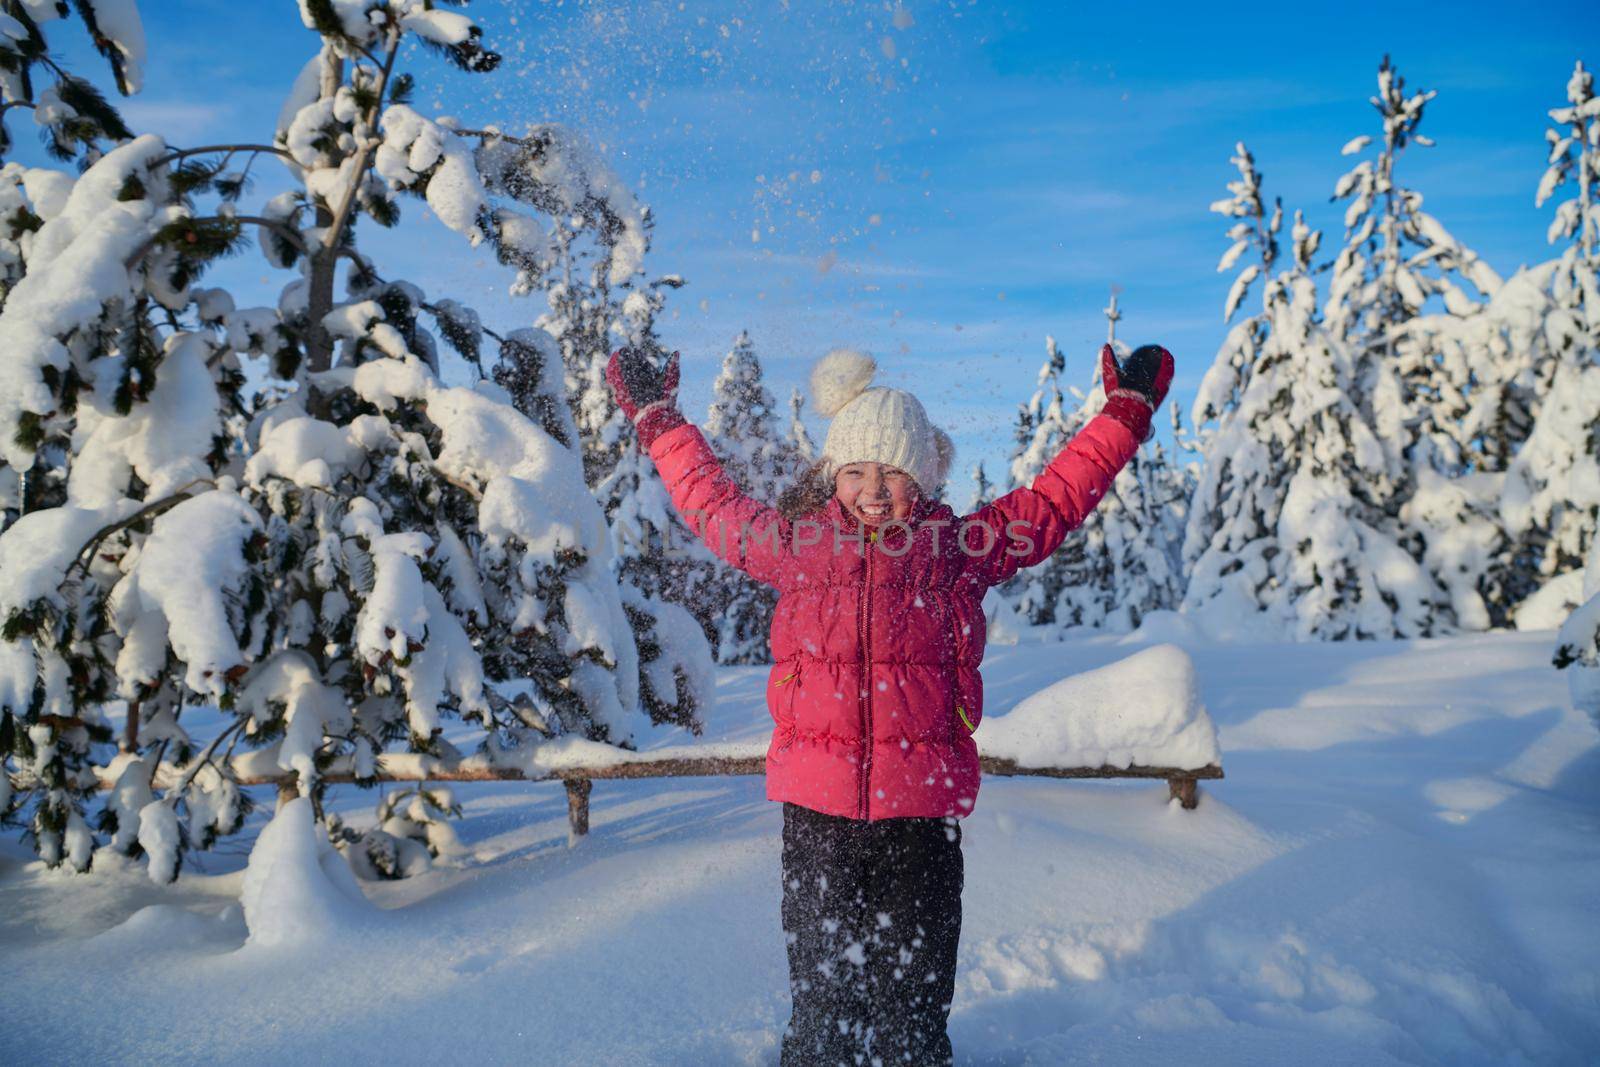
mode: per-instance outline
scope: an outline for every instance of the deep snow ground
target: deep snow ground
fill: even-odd
[[[1358,645],[1189,645],[1221,737],[1227,780],[1207,785],[1194,813],[1165,804],[1165,784],[988,779],[966,830],[966,920],[952,1029],[959,1063],[1064,1063],[1591,1063],[1600,1051],[1600,734],[1567,707],[1565,679],[1548,667],[1549,633]],[[102,853],[90,877],[45,872],[9,834],[0,848],[0,943],[8,976],[0,1062],[167,1061],[283,1062],[772,1063],[787,1005],[777,882],[779,813],[755,778],[596,783],[591,837],[569,851],[560,786],[499,784],[457,790],[468,812],[459,829],[476,862],[364,889],[380,908],[355,929],[308,950],[245,949],[238,869],[261,821],[166,890]],[[1066,674],[1120,659],[1142,642],[1097,638],[1063,645],[992,648],[984,670],[990,716]],[[723,669],[710,740],[760,732],[763,668]],[[356,815],[369,812],[376,796],[346,789],[337,806]]]

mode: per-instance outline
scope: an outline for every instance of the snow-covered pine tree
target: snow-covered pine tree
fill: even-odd
[[[1576,185],[1571,198],[1559,205],[1547,233],[1548,244],[1567,239],[1571,244],[1562,257],[1564,264],[1575,270],[1600,256],[1600,159],[1600,117],[1592,73],[1578,60],[1566,86],[1567,106],[1550,110],[1550,118],[1555,125],[1544,133],[1549,148],[1547,169],[1536,192],[1536,206],[1541,207],[1564,185]]]
[[[1565,186],[1574,194],[1559,205],[1547,235],[1551,242],[1567,242],[1558,260],[1544,265],[1535,280],[1549,297],[1540,319],[1547,367],[1538,376],[1546,382],[1536,421],[1508,469],[1499,512],[1512,539],[1502,569],[1523,581],[1509,592],[1524,602],[1542,588],[1560,584],[1550,595],[1576,604],[1582,560],[1592,555],[1600,513],[1600,97],[1595,94],[1593,76],[1579,61],[1567,83],[1567,105],[1549,112],[1554,127],[1546,132],[1550,161],[1535,198],[1540,207]],[[1550,610],[1518,618],[1519,625],[1544,626],[1552,620]]]
[[[0,536],[0,661],[0,767],[17,770],[17,799],[45,862],[87,867],[94,842],[83,819],[82,801],[99,783],[86,766],[92,743],[110,739],[103,706],[119,696],[119,671],[145,671],[152,637],[165,649],[167,632],[148,622],[137,634],[117,629],[107,597],[123,584],[122,558],[134,539],[155,542],[145,554],[151,570],[177,565],[165,594],[206,600],[193,608],[212,624],[245,623],[240,614],[229,615],[222,598],[238,589],[225,575],[208,573],[205,543],[184,546],[184,560],[173,559],[171,541],[157,536],[227,462],[220,445],[227,411],[237,403],[238,370],[194,314],[184,330],[156,325],[193,304],[186,284],[174,279],[202,264],[187,235],[201,234],[206,254],[220,254],[216,231],[194,221],[164,143],[144,136],[107,152],[75,180],[62,174],[62,195],[34,202],[41,214],[23,272],[0,313],[0,376],[8,385],[0,402],[0,453],[29,480],[41,475],[41,459],[59,479],[59,494],[22,493],[27,509]],[[150,671],[150,742],[186,757],[186,741],[169,730],[171,686]],[[188,582],[217,581],[208,598]]]
[[[1113,484],[1114,505],[1105,522],[1106,549],[1112,556],[1115,569],[1116,603],[1105,628],[1132,631],[1154,610],[1176,610],[1182,603],[1184,584],[1181,551],[1188,504],[1193,488],[1171,451],[1157,440],[1141,448]]]
[[[516,157],[507,180],[525,187],[525,195],[549,204],[554,215],[548,242],[539,255],[521,263],[520,286],[527,291],[542,289],[549,308],[535,323],[556,338],[562,355],[564,376],[584,452],[586,482],[592,486],[602,486],[632,447],[627,420],[621,417],[604,379],[604,366],[611,351],[631,338],[641,343],[653,336],[653,318],[662,305],[662,290],[683,285],[674,274],[646,284],[642,267],[651,242],[651,214],[581,136],[560,126],[534,126],[529,134],[530,148]],[[614,510],[606,500],[608,518]]]
[[[1188,491],[1181,472],[1158,442],[1142,446],[1113,483],[1105,498],[1071,539],[1083,541],[1085,558],[1067,575],[1056,601],[1055,616],[1059,625],[1083,625],[1120,632],[1134,630],[1151,611],[1176,609],[1182,597],[1181,543]],[[1131,349],[1115,335],[1121,316],[1114,291],[1105,313],[1108,320],[1107,341],[1122,358]],[[1096,386],[1080,406],[1073,432],[1089,421],[1103,405],[1102,391]]]
[[[1374,156],[1360,162],[1337,181],[1332,199],[1349,200],[1344,217],[1346,243],[1334,262],[1325,317],[1328,328],[1351,347],[1357,366],[1358,400],[1377,429],[1396,474],[1399,498],[1385,505],[1393,517],[1409,493],[1415,468],[1428,467],[1450,475],[1460,469],[1462,442],[1457,431],[1471,387],[1469,367],[1445,360],[1428,346],[1402,344],[1408,326],[1432,295],[1440,296],[1449,314],[1463,316],[1477,313],[1479,301],[1461,287],[1464,282],[1481,297],[1491,297],[1501,284],[1498,274],[1423,209],[1422,193],[1399,184],[1394,172],[1401,153],[1410,145],[1430,147],[1435,142],[1418,131],[1427,105],[1437,91],[1406,93],[1404,81],[1385,56],[1377,72],[1378,93],[1370,99],[1383,125]],[[1355,156],[1374,142],[1364,134],[1349,141],[1340,153]]]
[[[1456,626],[1470,631],[1512,625],[1517,608],[1540,587],[1539,565],[1509,533],[1502,511],[1507,473],[1531,431],[1560,362],[1552,348],[1554,303],[1550,284],[1559,264],[1552,262],[1519,269],[1482,306],[1460,315],[1447,311],[1412,318],[1397,345],[1406,360],[1429,352],[1452,379],[1468,383],[1459,417],[1449,423],[1459,458],[1452,471],[1430,466],[1416,468],[1416,484],[1400,515],[1403,526],[1420,534],[1422,561],[1449,596]]]
[[[1232,196],[1213,205],[1213,211],[1239,220],[1227,232],[1231,245],[1219,266],[1228,270],[1252,246],[1257,254],[1229,287],[1224,316],[1231,319],[1251,282],[1265,275],[1261,313],[1232,327],[1201,385],[1193,409],[1203,461],[1190,509],[1183,550],[1190,569],[1185,608],[1206,614],[1213,628],[1235,628],[1261,621],[1269,632],[1287,627],[1300,638],[1376,637],[1420,632],[1437,614],[1436,588],[1384,530],[1383,503],[1393,494],[1389,463],[1365,415],[1353,400],[1355,366],[1347,345],[1318,323],[1312,259],[1321,240],[1297,211],[1291,233],[1292,264],[1272,277],[1267,270],[1277,262],[1281,213],[1265,211],[1254,161],[1241,145],[1233,158],[1241,178],[1229,186]]]
[[[652,596],[663,592],[680,603],[690,602],[695,585],[710,574],[710,566],[675,567],[664,546],[693,539],[674,511],[651,463],[635,448],[632,427],[615,402],[603,374],[610,353],[625,343],[641,348],[663,361],[666,355],[653,324],[668,291],[685,284],[676,274],[647,281],[642,268],[651,243],[652,216],[583,138],[562,126],[544,125],[531,129],[524,152],[506,156],[504,183],[530,202],[546,205],[552,214],[552,232],[536,254],[518,260],[520,290],[542,289],[549,307],[535,324],[557,339],[565,382],[582,449],[585,479],[599,500],[612,530],[613,550],[632,580]]]
[[[1053,337],[1046,337],[1047,357],[1039,372],[1036,389],[1026,404],[1019,406],[1014,428],[1015,446],[1010,459],[1007,490],[1032,483],[1082,424],[1080,412],[1067,413],[1061,380],[1066,360]],[[1055,627],[1057,601],[1068,581],[1093,581],[1096,556],[1103,560],[1103,553],[1090,551],[1083,538],[1074,533],[1046,562],[1017,574],[1000,592],[1027,624]]]
[[[1434,589],[1423,596],[1424,616],[1396,622],[1400,632],[1444,632],[1487,625],[1476,569],[1498,537],[1487,504],[1493,490],[1486,482],[1450,484],[1472,467],[1473,431],[1467,415],[1483,374],[1474,347],[1464,352],[1422,314],[1425,303],[1437,294],[1448,316],[1459,319],[1478,316],[1502,284],[1498,274],[1423,209],[1421,194],[1398,183],[1394,172],[1400,155],[1409,145],[1430,146],[1434,143],[1418,131],[1433,91],[1408,93],[1386,55],[1378,70],[1378,94],[1370,99],[1383,124],[1374,158],[1362,161],[1338,180],[1333,199],[1350,201],[1345,214],[1346,243],[1334,263],[1325,320],[1328,330],[1351,351],[1353,398],[1383,445],[1387,477],[1368,481],[1360,495],[1383,513],[1376,527],[1417,561]],[[1364,135],[1347,142],[1341,153],[1353,156],[1374,141]],[[1414,580],[1406,585],[1423,594]]]
[[[712,396],[702,428],[727,473],[738,480],[742,486],[754,486],[762,491],[761,499],[767,499],[773,458],[780,444],[772,438],[772,427],[776,420],[776,402],[763,381],[760,364],[747,331],[739,331],[724,358],[712,386]]]
[[[979,462],[973,466],[970,473],[974,483],[973,492],[962,513],[969,514],[976,512],[995,499],[998,495],[996,488],[987,476],[983,463]]]
[[[540,374],[520,383],[541,417],[524,418],[496,384],[446,389],[433,372],[433,333],[474,353],[485,335],[471,311],[380,273],[353,240],[360,219],[397,224],[399,190],[423,197],[443,224],[513,260],[537,255],[544,228],[514,203],[537,203],[508,177],[507,158],[527,158],[534,143],[432,122],[405,103],[412,82],[394,64],[408,39],[439,49],[464,70],[489,71],[497,60],[469,18],[412,0],[307,0],[301,11],[321,47],[297,80],[274,142],[175,150],[149,135],[112,149],[47,199],[24,271],[0,312],[0,365],[9,388],[0,404],[0,446],[9,465],[25,469],[41,437],[17,431],[30,420],[67,419],[64,502],[25,514],[0,537],[0,724],[8,809],[29,818],[42,857],[83,869],[93,853],[82,801],[99,781],[111,786],[102,827],[118,849],[144,848],[156,881],[175,877],[183,853],[237,827],[246,805],[238,777],[290,773],[315,800],[333,775],[373,780],[384,748],[403,741],[424,760],[458,757],[440,735],[440,715],[455,712],[481,726],[479,761],[531,767],[544,738],[565,733],[625,744],[639,723],[642,673],[690,709],[709,696],[709,659],[664,639],[649,663],[627,624],[638,597],[615,581],[604,515],[584,487],[576,430],[562,403],[556,344],[539,330],[510,334],[501,345],[542,354]],[[228,293],[193,286],[208,260],[238,247],[247,226],[257,229],[270,264],[297,271],[275,307],[238,309]],[[300,184],[248,216],[235,206],[249,184],[229,161],[280,157]],[[225,723],[202,750],[180,720],[193,704],[220,708]],[[126,701],[125,750],[103,766],[104,707]],[[269,386],[248,405],[238,397],[240,355],[263,357]],[[58,390],[70,367],[80,383],[70,408]]]
[[[798,467],[803,470],[815,462],[817,449],[802,420],[802,412],[805,400],[802,391],[797,387],[793,387],[789,402],[790,417],[785,439]]]
[[[1293,266],[1275,277],[1271,272],[1277,262],[1283,213],[1280,200],[1268,211],[1261,195],[1262,181],[1251,153],[1241,141],[1231,159],[1240,176],[1227,184],[1231,197],[1212,203],[1211,210],[1235,221],[1226,233],[1230,244],[1217,266],[1220,273],[1235,267],[1246,252],[1254,252],[1230,286],[1224,305],[1224,323],[1232,319],[1255,281],[1262,280],[1261,311],[1231,327],[1201,383],[1192,410],[1201,468],[1189,509],[1182,554],[1188,576],[1184,605],[1189,611],[1214,611],[1218,619],[1234,619],[1265,611],[1281,611],[1287,556],[1277,540],[1277,523],[1294,466],[1297,438],[1286,417],[1291,406],[1292,344],[1281,332],[1296,294],[1313,305],[1302,312],[1309,319],[1315,303],[1310,261],[1320,243],[1320,233],[1309,229],[1297,211],[1292,236]]]
[[[741,332],[724,358],[715,382],[704,428],[707,438],[729,476],[750,496],[773,504],[782,490],[797,475],[796,459],[785,436],[779,432],[776,402],[764,382],[760,363],[748,333]]]
[[[602,440],[622,444],[620,450],[611,446],[607,456],[615,465],[593,488],[611,522],[613,542],[624,587],[637,593],[629,616],[640,632],[641,655],[653,654],[657,648],[672,653],[675,662],[686,662],[685,655],[709,668],[714,656],[711,646],[687,605],[698,604],[710,595],[720,563],[682,522],[651,459],[637,447],[633,429],[606,387],[604,401],[613,408]],[[622,303],[622,316],[616,327],[619,341],[649,354],[661,366],[669,356],[656,331],[655,320],[664,303],[664,290],[683,284],[674,276],[628,293]],[[644,674],[644,702],[655,714],[673,718],[660,708],[692,708],[695,698],[681,682],[675,695],[671,689],[658,690],[651,682],[653,672]],[[601,352],[594,366],[601,377],[609,353]],[[649,218],[646,213],[646,245],[648,251]],[[687,725],[693,716],[681,715],[677,717]]]
[[[749,496],[775,506],[780,493],[800,475],[800,460],[779,428],[775,400],[764,383],[760,363],[747,332],[739,333],[716,378],[704,428],[709,443],[729,476]],[[712,593],[696,613],[712,627],[719,662],[729,664],[763,663],[771,660],[767,639],[777,599],[775,590],[724,564],[717,566]]]
[[[1125,631],[1134,629],[1149,611],[1176,608],[1182,592],[1179,551],[1186,492],[1181,475],[1160,446],[1146,446],[1120,474],[1105,498],[1049,560],[1016,576],[1000,593],[1026,624],[1062,629],[1084,627]],[[1017,426],[1018,449],[1011,460],[1010,487],[1029,484],[1103,405],[1097,360],[1088,393],[1069,387],[1077,407],[1067,414],[1059,382],[1066,363],[1053,337],[1047,339],[1047,359],[1040,372],[1038,390],[1019,411]],[[1131,350],[1114,335],[1120,315],[1114,293],[1107,308],[1108,340],[1121,358]]]
[[[0,17],[0,76],[5,109],[30,109],[54,157],[78,160],[81,175],[4,163],[0,180],[7,224],[0,326],[0,482],[8,522],[0,539],[0,818],[23,821],[44,861],[85,869],[95,846],[82,804],[100,783],[85,765],[91,750],[111,738],[103,705],[114,699],[118,636],[101,604],[118,572],[105,566],[126,528],[160,522],[164,512],[191,496],[223,463],[225,411],[237,407],[238,369],[200,333],[154,325],[189,304],[186,281],[210,259],[233,250],[237,240],[223,229],[193,223],[188,177],[156,137],[132,138],[101,92],[51,59],[43,27],[68,12],[64,6],[8,4]],[[132,5],[107,4],[78,9],[124,93],[137,88],[144,56],[142,28]],[[130,499],[130,483],[144,499]]]
[[[693,602],[716,564],[707,554],[670,553],[667,546],[692,543],[651,463],[634,447],[632,426],[614,402],[602,371],[611,350],[628,343],[664,357],[654,324],[667,292],[684,284],[676,274],[646,282],[642,265],[651,245],[652,216],[581,136],[558,125],[537,125],[525,137],[486,142],[478,158],[489,185],[550,214],[550,234],[507,249],[501,241],[501,260],[519,271],[512,293],[543,291],[549,308],[537,319],[538,330],[555,338],[560,374],[588,486],[600,502],[609,526],[614,566],[623,577],[625,608],[643,664],[641,700],[654,719],[693,726],[697,684],[688,682],[711,658],[710,646],[661,629],[677,627],[690,616],[681,605]],[[519,363],[535,355],[529,349],[504,349],[495,377],[510,383],[528,378]],[[529,229],[527,219],[512,217],[506,231],[513,235]],[[519,399],[518,408],[533,418],[549,417],[542,408],[526,407]]]
[[[1316,298],[1309,279],[1304,280],[1273,332],[1280,330],[1291,354],[1283,367],[1291,403],[1282,414],[1296,443],[1294,472],[1285,490],[1276,526],[1277,545],[1287,556],[1280,604],[1297,639],[1332,639],[1419,636],[1432,632],[1444,607],[1438,587],[1390,534],[1381,502],[1392,498],[1387,461],[1378,438],[1350,394],[1356,363],[1337,337],[1311,320]]]
[[[43,137],[46,150],[53,158],[86,166],[99,159],[108,145],[133,137],[117,110],[92,82],[67,70],[52,56],[47,30],[70,10],[54,3],[8,3],[0,7],[0,162],[10,154],[13,133],[7,121],[27,114]],[[52,398],[36,395],[30,400],[38,410],[21,411],[18,430],[27,440],[29,457],[20,463],[0,449],[0,531],[24,512],[59,505],[64,499],[68,442],[62,435],[71,422],[48,414],[71,409],[83,385],[75,367],[49,364],[45,386]],[[58,213],[72,185],[71,175],[8,161],[0,169],[0,308],[25,274],[44,218]],[[79,5],[76,12],[107,62],[119,92],[126,96],[140,89],[145,52],[142,24],[133,5]],[[11,394],[13,386],[37,393],[38,385],[0,379],[0,389]],[[102,20],[98,12],[102,6],[110,15]]]

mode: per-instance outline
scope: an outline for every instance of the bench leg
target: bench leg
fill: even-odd
[[[1195,778],[1175,777],[1168,780],[1170,797],[1178,799],[1184,809],[1191,810],[1197,807],[1198,801],[1198,783]]]
[[[592,781],[587,779],[570,779],[565,781],[568,804],[569,828],[569,847],[576,845],[589,832],[589,800],[592,789]]]

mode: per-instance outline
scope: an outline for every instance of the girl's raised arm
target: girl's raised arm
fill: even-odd
[[[655,371],[643,354],[627,347],[612,354],[605,373],[620,407],[634,423],[640,448],[652,457],[677,510],[691,530],[721,558],[760,581],[776,586],[787,571],[785,560],[791,528],[775,509],[745,495],[724,471],[699,429],[685,419],[676,406],[679,366],[678,354],[673,353],[662,372]]]
[[[1140,444],[1151,435],[1151,417],[1164,398],[1174,373],[1173,356],[1158,345],[1142,346],[1120,365],[1109,344],[1101,352],[1103,386],[1108,398],[1100,414],[1082,429],[1028,486],[1011,491],[963,519],[958,530],[970,575],[987,585],[1000,584],[1025,567],[1034,566],[1048,558],[1097,505]]]

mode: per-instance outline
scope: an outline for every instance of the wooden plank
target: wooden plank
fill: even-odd
[[[437,781],[442,782],[505,781],[587,781],[611,779],[760,775],[766,773],[764,757],[736,758],[702,757],[638,761],[599,766],[560,768],[544,774],[528,775],[516,768],[459,767],[437,766],[421,772],[392,773],[379,767],[376,780],[387,782]],[[1068,779],[1121,778],[1152,779],[1223,779],[1222,767],[1211,765],[1199,768],[1141,767],[1024,767],[1011,760],[984,756],[980,760],[983,773],[995,776],[1026,776]],[[293,789],[296,777],[291,773],[237,778],[241,786],[286,785]],[[356,780],[349,771],[328,771],[319,778],[330,783],[348,783]],[[103,782],[104,789],[115,783]]]
[[[1193,769],[1143,766],[1117,767],[1106,766],[1096,767],[1054,768],[1021,767],[1011,760],[985,756],[979,759],[984,773],[997,776],[1033,776],[1057,778],[1099,778],[1222,779],[1224,775],[1222,768],[1215,764]]]
[[[757,775],[765,773],[765,757],[733,758],[711,757],[682,757],[587,767],[564,768],[530,776],[516,768],[458,767],[432,767],[426,771],[391,772],[379,767],[376,780],[386,782],[564,781],[568,801],[569,845],[574,845],[589,833],[590,798],[593,780]],[[1178,799],[1184,809],[1194,809],[1198,804],[1197,781],[1223,779],[1223,770],[1218,764],[1192,769],[1141,766],[1121,767],[1023,767],[1012,760],[980,756],[982,772],[995,776],[1070,779],[1167,779],[1171,797]],[[237,778],[240,786],[277,786],[277,807],[299,795],[297,775],[286,774]],[[320,776],[327,783],[350,783],[356,779],[349,771],[331,771]],[[114,783],[102,780],[101,788],[110,789]]]
[[[765,775],[765,757],[735,758],[701,757],[631,762],[602,767],[573,769],[556,772],[556,776],[565,779],[576,777],[591,779],[637,779],[642,778]]]

